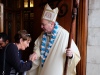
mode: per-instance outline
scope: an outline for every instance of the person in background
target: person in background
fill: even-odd
[[[13,43],[9,43],[9,40],[7,34],[3,33],[0,33],[0,49],[1,47],[0,56],[0,75],[2,75],[3,72],[4,74],[5,75],[10,75],[11,69],[14,68],[16,72],[23,72],[28,70],[31,69],[32,65],[32,61],[35,59],[30,55],[30,56],[28,61],[23,63],[23,62],[20,61],[19,54],[19,50],[25,50],[28,46],[29,48],[29,44],[31,41],[30,33],[29,35],[26,30],[20,30],[19,32],[18,30],[18,34],[17,32],[15,36],[14,39],[15,37],[15,42]],[[4,61],[5,59],[5,63]]]
[[[27,71],[27,75],[63,75],[65,62],[66,56],[68,56],[68,64],[67,71],[66,75],[76,75],[76,66],[80,60],[80,54],[78,48],[72,39],[71,48],[66,49],[68,44],[69,35],[68,31],[64,29],[64,28],[60,26],[58,22],[57,23],[56,19],[58,12],[58,8],[56,8],[52,10],[50,6],[47,4],[46,3],[44,10],[41,20],[41,27],[43,30],[43,31],[40,36],[36,39],[33,52],[34,50],[33,56],[36,57],[37,57],[37,59],[33,61],[33,68],[32,66],[31,70]]]
[[[6,33],[2,32],[0,34],[0,75],[2,75],[3,67],[3,60],[4,58],[3,59],[4,55],[4,49],[9,42],[9,39]]]
[[[0,50],[1,50],[9,43],[9,39],[6,33],[2,32],[0,34]]]

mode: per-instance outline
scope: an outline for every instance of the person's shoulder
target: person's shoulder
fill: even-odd
[[[66,29],[61,26],[59,28],[61,33],[66,34],[68,35],[69,33]]]
[[[42,31],[38,38],[37,39],[43,38],[42,37],[44,33],[44,31]]]
[[[9,43],[8,46],[8,47],[12,47],[12,48],[17,46],[13,43]]]
[[[7,44],[11,46],[16,44],[12,43],[9,43],[10,44]]]

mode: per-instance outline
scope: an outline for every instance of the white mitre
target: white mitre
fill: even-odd
[[[58,12],[58,8],[56,7],[55,9],[51,9],[51,7],[47,4],[46,4],[42,15],[42,19],[44,19],[55,22],[57,17]]]

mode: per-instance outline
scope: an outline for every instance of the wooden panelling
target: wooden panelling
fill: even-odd
[[[81,59],[81,61],[79,63],[77,67],[77,75],[86,75],[86,61],[87,53],[86,55],[87,51],[87,35],[88,21],[88,0],[80,0],[79,10],[78,19],[77,32],[77,45],[80,51]]]
[[[4,28],[3,23],[3,13],[4,15],[3,10],[3,4],[0,3],[0,32],[3,32],[3,26]]]
[[[63,0],[61,3],[61,5],[65,4],[68,5],[68,10],[65,16],[61,17],[58,16],[57,20],[61,26],[63,26],[66,30],[70,31],[71,21],[72,17],[71,8],[71,1],[73,0]],[[59,6],[59,8],[60,8],[60,7]],[[61,12],[61,11],[60,10],[60,12]]]

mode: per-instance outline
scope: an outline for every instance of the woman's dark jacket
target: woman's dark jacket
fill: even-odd
[[[10,43],[7,48],[6,50],[6,54],[5,67],[5,75],[10,75],[10,72],[12,67],[18,72],[23,72],[29,70],[32,66],[32,61],[30,61],[30,60],[24,63],[20,62],[19,53],[19,51],[16,45],[12,43]],[[4,52],[5,48],[4,50],[0,50],[0,75],[2,75],[3,66]]]

